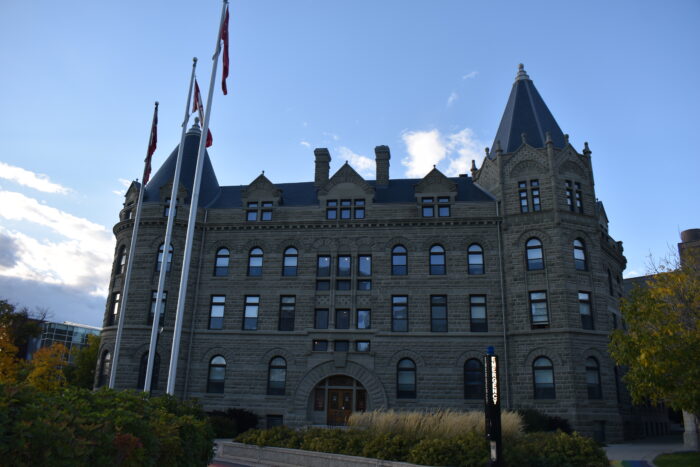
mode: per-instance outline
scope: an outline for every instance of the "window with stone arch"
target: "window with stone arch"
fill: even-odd
[[[404,358],[397,363],[397,398],[416,399],[416,364],[409,358]]]
[[[602,399],[602,391],[600,373],[600,366],[597,359],[593,357],[588,357],[586,360],[585,371],[586,369],[586,382],[588,397],[590,399]]]
[[[215,260],[214,276],[218,277],[222,277],[227,276],[229,272],[230,252],[227,248],[223,247],[217,250]]]
[[[111,370],[111,354],[108,350],[104,350],[101,357],[97,384],[97,388],[102,387],[108,383],[110,378]]]
[[[473,358],[466,361],[464,365],[464,399],[482,399],[484,396],[484,382],[483,365],[478,359]]]
[[[160,272],[162,263],[163,261],[164,243],[161,243],[159,247],[158,252],[156,268],[156,272]],[[166,269],[166,272],[170,272],[171,268],[172,259],[173,253],[173,247],[171,243],[168,250]]]
[[[137,384],[136,388],[140,390],[144,390],[145,386],[145,380],[147,368],[148,352],[144,352],[141,357],[139,367],[139,372],[138,377]],[[157,390],[158,388],[159,375],[160,365],[160,355],[156,352],[154,359],[152,370],[151,385],[151,390]]]
[[[294,247],[287,247],[284,252],[282,276],[297,276],[298,256],[298,250]]]
[[[446,274],[446,265],[445,252],[444,248],[440,245],[433,245],[430,249],[430,275],[442,275]]]
[[[126,260],[126,245],[122,245],[118,251],[116,264],[115,269],[115,274],[122,274],[125,272]]]
[[[206,393],[223,393],[224,389],[226,368],[226,361],[224,357],[220,355],[216,355],[210,360],[208,368],[207,386]]]
[[[473,243],[468,248],[468,273],[471,275],[481,275],[485,273],[484,259],[483,248],[479,244]]]
[[[538,238],[534,237],[527,240],[526,245],[526,252],[527,270],[544,270],[543,250],[543,246],[541,241]]]
[[[392,248],[392,265],[391,263],[392,271],[392,275],[407,275],[407,249],[402,245],[397,245]]]
[[[263,260],[263,251],[260,247],[255,247],[250,250],[249,256],[247,276],[262,276]]]
[[[582,240],[577,238],[573,242],[573,251],[575,266],[576,270],[586,271],[588,269],[587,264],[586,253],[585,246]]]
[[[286,377],[287,367],[286,360],[282,357],[278,356],[271,359],[269,365],[267,395],[284,395],[286,386]]]
[[[532,365],[533,371],[534,395],[534,399],[555,399],[555,386],[553,366],[551,360],[543,356],[535,359]]]

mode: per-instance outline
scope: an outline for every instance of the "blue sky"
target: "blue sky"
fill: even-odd
[[[273,182],[307,181],[313,177],[313,147],[329,147],[334,171],[347,159],[361,174],[376,145],[388,144],[392,152],[391,177],[421,176],[435,163],[448,174],[466,173],[468,160],[482,157],[484,147],[491,145],[520,61],[524,66],[564,132],[579,151],[587,140],[592,150],[597,195],[605,204],[613,237],[624,242],[629,276],[645,273],[648,254],[661,258],[676,246],[681,230],[700,227],[699,154],[697,148],[700,64],[700,3],[696,1],[491,2],[407,0],[397,1],[233,0],[231,4],[231,72],[228,97],[216,92],[211,127],[215,142],[209,153],[221,185],[248,184],[263,170]],[[101,325],[114,245],[111,229],[117,219],[125,183],[141,175],[154,99],[160,101],[159,147],[153,159],[156,169],[178,142],[192,56],[200,57],[198,77],[206,95],[221,2],[215,1],[122,1],[118,2],[5,0],[0,3],[0,92],[4,109],[0,118],[0,296],[30,307],[48,307],[54,319]]]

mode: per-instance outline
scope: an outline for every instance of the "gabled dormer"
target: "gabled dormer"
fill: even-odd
[[[319,187],[318,196],[320,206],[325,208],[325,219],[332,220],[365,219],[366,208],[372,201],[374,197],[374,188],[369,184],[346,162],[326,183]]]
[[[457,185],[436,168],[434,167],[415,187],[414,191],[418,208],[422,217],[450,217],[451,213],[451,206],[454,202],[457,195]]]
[[[139,192],[141,185],[138,181],[133,181],[130,185],[125,194],[125,199],[122,210],[119,215],[120,220],[124,221],[125,220],[132,219],[135,215],[136,207],[138,200]]]
[[[245,211],[245,219],[250,222],[255,221],[268,221],[272,220],[273,212],[274,208],[280,205],[282,198],[282,191],[275,186],[263,173],[241,191],[241,198],[243,207]]]

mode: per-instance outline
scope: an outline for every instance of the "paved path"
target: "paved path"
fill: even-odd
[[[659,454],[687,451],[682,442],[682,435],[671,435],[657,438],[649,438],[631,441],[621,444],[611,444],[605,447],[606,454],[611,461],[611,466],[620,467],[650,467],[654,466],[653,461]]]

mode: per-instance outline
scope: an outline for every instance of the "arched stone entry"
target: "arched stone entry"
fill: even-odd
[[[319,365],[308,371],[297,386],[294,393],[294,413],[305,416],[307,423],[315,424],[344,424],[344,413],[340,406],[351,406],[353,411],[358,409],[358,396],[360,397],[359,406],[364,406],[364,410],[374,410],[388,407],[388,400],[383,386],[377,377],[371,371],[356,363],[350,361],[342,368],[337,368],[333,360]],[[333,403],[333,397],[337,397],[336,411],[333,415],[329,413],[329,409]],[[318,409],[321,405],[321,393],[323,397],[323,409]]]

